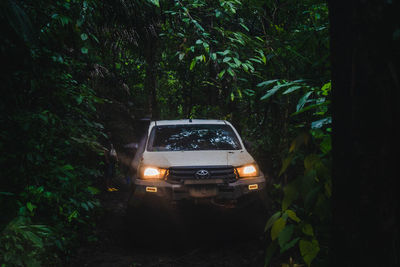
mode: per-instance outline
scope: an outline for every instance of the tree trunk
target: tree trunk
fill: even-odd
[[[399,38],[395,38],[399,25],[395,20],[398,15],[399,3],[392,4],[396,1],[345,1],[331,0],[329,4],[331,29],[331,46],[333,102],[333,238],[331,260],[332,266],[400,266],[399,255],[399,231],[397,195],[398,188],[395,183],[399,176],[397,172],[396,147],[399,135],[394,125],[399,122],[399,107],[397,103],[399,95]]]
[[[156,54],[157,46],[156,41],[157,41],[154,37],[147,45],[145,52],[146,67],[145,71],[146,73],[145,80],[144,84],[145,90],[148,94],[149,98],[148,99],[148,112],[153,120],[159,119],[160,116],[158,107],[156,86],[157,82]]]

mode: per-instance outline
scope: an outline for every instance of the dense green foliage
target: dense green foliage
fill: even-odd
[[[309,105],[301,110],[294,113],[296,115],[303,111],[315,109],[312,118],[317,119],[311,123],[310,130],[301,132],[291,143],[287,156],[283,161],[279,176],[292,169],[296,170],[290,174],[290,180],[280,184],[275,184],[276,188],[281,189],[282,198],[278,198],[280,210],[275,212],[268,221],[265,230],[270,232],[272,242],[269,246],[267,252],[267,264],[278,247],[281,254],[297,245],[304,262],[309,266],[314,259],[319,255],[316,261],[318,266],[326,266],[327,264],[330,236],[331,211],[330,206],[332,191],[331,168],[331,117],[326,106],[328,103],[327,98],[330,91],[330,83],[326,83],[321,89],[310,90],[317,98],[310,100],[313,104]],[[303,98],[299,102],[299,106],[304,102]]]
[[[93,213],[98,203],[91,195],[97,191],[90,187],[91,181],[98,173],[98,155],[100,147],[96,140],[102,126],[96,123],[95,104],[102,101],[88,85],[87,65],[88,59],[84,49],[84,41],[81,34],[85,16],[84,1],[67,2],[63,3],[42,1],[29,3],[9,1],[1,1],[1,54],[2,62],[8,62],[7,67],[2,74],[2,87],[6,89],[2,96],[1,109],[1,153],[0,160],[2,168],[0,197],[1,211],[1,233],[0,261],[12,266],[38,266],[42,264],[59,265],[70,249],[79,240],[79,233],[89,233]],[[82,25],[74,24],[80,21]]]
[[[0,223],[1,229],[0,261],[16,266],[46,264],[56,265],[66,257],[79,239],[77,231],[87,231],[85,239],[90,238],[90,230],[97,204],[93,197],[97,190],[90,186],[99,175],[100,149],[99,138],[104,130],[99,118],[100,111],[109,103],[121,103],[137,118],[150,114],[154,119],[189,118],[216,118],[230,120],[253,145],[252,149],[264,171],[269,174],[269,182],[276,211],[265,228],[271,228],[271,244],[268,250],[268,262],[278,246],[285,257],[301,255],[298,261],[322,263],[326,252],[328,214],[330,194],[330,113],[328,109],[330,96],[328,49],[328,10],[323,0],[285,1],[238,0],[124,1],[67,0],[49,1],[26,1],[8,0],[1,3],[1,62],[7,62],[7,70],[2,73],[2,86],[6,89],[1,104],[1,152],[2,180],[0,199],[2,215]],[[17,257],[24,249],[26,257]]]

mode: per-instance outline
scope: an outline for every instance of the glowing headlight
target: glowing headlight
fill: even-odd
[[[256,165],[252,164],[248,165],[247,165],[237,168],[237,171],[240,178],[249,177],[257,176],[258,174],[258,170]]]
[[[142,173],[142,177],[145,179],[160,179],[164,178],[166,171],[166,169],[159,168],[153,167],[144,167]]]

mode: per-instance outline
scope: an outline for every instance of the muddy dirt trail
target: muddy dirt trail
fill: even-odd
[[[146,225],[136,225],[134,230],[127,219],[126,206],[129,195],[129,188],[123,179],[117,179],[118,191],[100,193],[99,198],[104,209],[104,213],[99,221],[97,230],[98,242],[89,246],[84,246],[79,249],[70,266],[118,266],[122,267],[145,266],[234,266],[264,266],[266,244],[262,235],[254,234],[257,227],[261,229],[265,223],[266,214],[259,214],[256,221],[249,222],[250,218],[245,214],[238,214],[232,209],[225,211],[218,207],[213,207],[209,205],[191,205],[181,209],[181,220],[179,224],[169,229],[168,234],[158,232],[156,236],[152,234],[154,229],[150,228]],[[160,225],[166,223],[160,220]],[[152,220],[150,216],[146,220]],[[184,227],[185,231],[181,231]]]

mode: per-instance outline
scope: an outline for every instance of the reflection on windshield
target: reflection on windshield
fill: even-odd
[[[175,125],[155,126],[151,131],[148,147],[148,151],[170,151],[193,150],[238,150],[242,148],[235,134],[229,125],[205,125]]]

